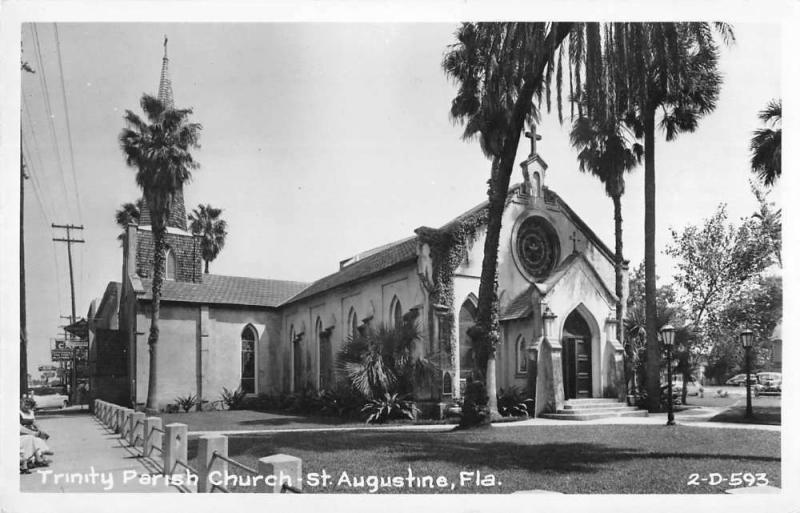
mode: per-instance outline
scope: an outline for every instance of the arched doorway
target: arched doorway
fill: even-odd
[[[477,306],[470,296],[462,305],[459,311],[459,337],[458,341],[459,349],[459,357],[460,379],[465,380],[469,377],[475,378],[475,368],[476,364],[472,342],[468,334],[468,330],[475,324],[477,315]]]
[[[592,397],[593,378],[592,373],[592,336],[590,328],[586,321],[578,311],[574,310],[567,318],[564,323],[562,341],[562,363],[564,394],[565,399],[582,398]]]

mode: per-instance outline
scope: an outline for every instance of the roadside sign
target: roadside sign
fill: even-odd
[[[76,339],[68,341],[66,347],[71,348],[69,347],[82,348],[88,348],[88,339]]]
[[[40,365],[38,368],[39,371],[42,372],[57,371],[58,367],[54,365]]]
[[[55,349],[58,350],[66,349],[66,342],[63,340],[56,340],[55,343]]]
[[[52,349],[51,352],[51,361],[68,361],[72,359],[72,350],[68,349]]]

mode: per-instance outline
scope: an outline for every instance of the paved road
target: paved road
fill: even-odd
[[[131,449],[87,412],[76,411],[37,416],[37,424],[52,436],[47,442],[55,453],[50,466],[33,470],[31,474],[20,476],[20,492],[25,492],[124,492],[178,492],[174,486],[165,485],[152,461],[144,461]]]

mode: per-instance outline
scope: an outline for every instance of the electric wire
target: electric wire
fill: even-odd
[[[35,24],[31,24],[31,29],[33,36],[34,47],[38,68],[37,72],[42,90],[42,94],[44,101],[48,123],[53,141],[53,147],[56,157],[56,161],[60,176],[60,181],[63,191],[66,210],[68,210],[68,203],[66,199],[68,196],[61,154],[59,147],[55,125],[48,84],[45,72],[37,28]]]

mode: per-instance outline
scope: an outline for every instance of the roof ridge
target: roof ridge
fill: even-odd
[[[224,278],[247,279],[265,281],[283,282],[288,283],[306,284],[311,282],[295,280],[289,280],[274,278],[264,278],[247,276],[229,275],[225,274],[209,273],[204,273],[203,276],[211,276]]]

